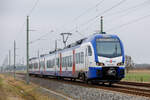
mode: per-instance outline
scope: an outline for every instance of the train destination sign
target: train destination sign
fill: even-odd
[[[120,41],[118,39],[114,38],[100,38],[96,39],[96,41]]]

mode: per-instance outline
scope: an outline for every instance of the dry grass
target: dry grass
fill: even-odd
[[[24,81],[21,81],[15,80],[11,77],[4,75],[0,75],[0,100],[56,100],[56,98],[52,97],[48,96],[50,95],[40,93],[39,90],[39,86],[38,86],[34,84],[26,85]]]
[[[4,76],[0,75],[0,81],[1,79],[0,85],[0,89],[1,91],[0,96],[0,100],[25,100],[22,98],[15,92],[13,91],[17,91],[9,85],[7,81],[3,80],[6,78]]]

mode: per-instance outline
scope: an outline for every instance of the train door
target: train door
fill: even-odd
[[[59,57],[59,62],[60,60],[59,66],[60,64],[59,69],[59,74],[61,77],[62,71],[62,54],[60,52]]]
[[[88,67],[89,60],[88,59],[88,48],[86,46],[85,53],[85,67]]]
[[[76,63],[75,58],[75,50],[73,50],[73,56],[72,61],[73,59],[72,64],[72,75],[76,74],[75,73],[75,68],[76,64],[75,61]]]
[[[93,59],[92,54],[92,50],[91,46],[88,46],[88,51],[87,49],[88,53],[87,52],[88,60],[88,66],[91,67],[92,65]]]
[[[92,63],[92,51],[91,46],[87,46],[85,52],[85,67],[89,67]]]
[[[45,59],[44,57],[43,64],[43,73],[45,73],[46,69]]]
[[[54,64],[53,69],[54,73],[52,74],[57,75],[58,67],[58,58],[56,53],[55,53],[53,62]]]
[[[39,60],[39,75],[40,73],[41,65],[40,62],[40,58]]]
[[[57,61],[56,52],[55,54],[55,61],[54,72],[55,70],[54,75],[56,75],[57,71]]]
[[[45,58],[41,58],[43,59],[40,59],[40,65],[39,63],[40,67],[39,65],[39,70],[41,74],[44,74],[45,68]]]

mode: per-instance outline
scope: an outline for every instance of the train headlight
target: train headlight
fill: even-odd
[[[104,66],[104,63],[96,63],[97,66]]]
[[[121,62],[117,64],[117,66],[121,66],[125,64],[122,62]]]

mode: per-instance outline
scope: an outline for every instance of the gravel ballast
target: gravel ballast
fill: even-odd
[[[50,80],[39,78],[37,78],[31,77],[31,82],[35,83],[41,86],[52,90],[62,94],[70,97],[75,99],[76,100],[150,100],[150,98],[139,96],[133,95],[117,92],[106,90],[94,88],[92,88],[81,86],[69,84],[66,84],[61,82]]]

